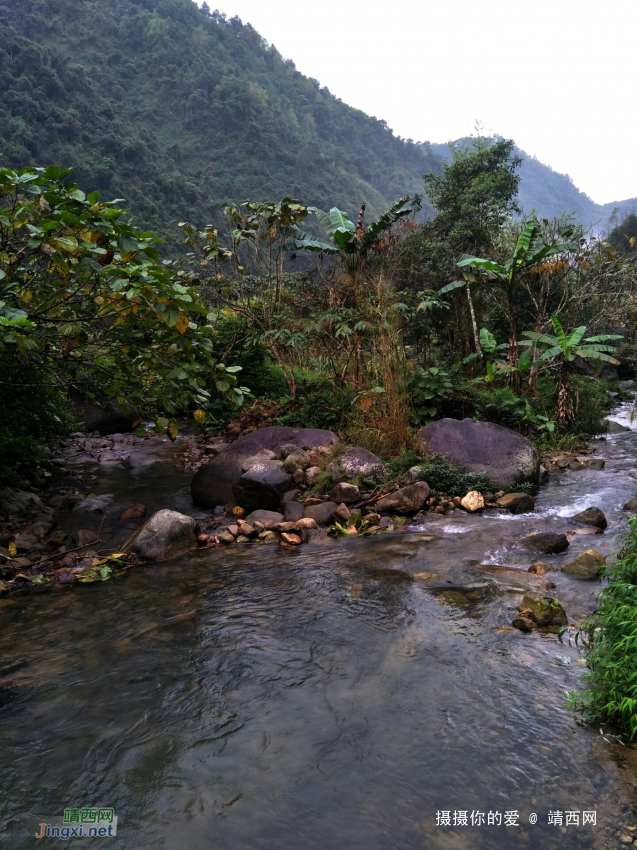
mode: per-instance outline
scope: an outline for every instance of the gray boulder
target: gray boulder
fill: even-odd
[[[545,554],[557,554],[563,552],[568,548],[569,544],[568,538],[563,534],[551,532],[545,532],[529,535],[523,538],[522,544],[527,549]]]
[[[284,503],[283,508],[284,520],[290,522],[295,522],[301,519],[304,514],[304,509],[303,505],[296,501],[288,501]]]
[[[531,512],[535,509],[535,499],[528,494],[522,493],[507,493],[496,501],[496,507],[505,508],[513,514],[519,514]]]
[[[273,511],[279,507],[282,495],[291,488],[292,479],[284,470],[280,461],[267,461],[255,464],[232,485],[232,491],[238,504],[250,512],[262,508]]]
[[[421,428],[419,436],[421,450],[430,453],[440,453],[447,456],[453,464],[466,467],[470,472],[486,475],[501,488],[514,484],[530,483],[537,484],[539,480],[540,456],[538,451],[526,438],[507,428],[487,422],[475,422],[470,419],[459,420],[444,418]]]
[[[214,507],[218,505],[236,505],[236,498],[232,488],[243,474],[242,463],[264,449],[277,453],[281,446],[292,444],[306,450],[337,442],[337,437],[333,432],[319,429],[296,429],[288,427],[273,426],[259,429],[238,439],[200,468],[193,478],[191,485],[192,496],[195,503],[204,507]]]
[[[349,447],[334,461],[330,464],[329,469],[332,475],[333,480],[337,482],[346,481],[351,481],[359,477],[377,482],[383,479],[387,473],[384,463],[375,455],[367,450],[356,447]]]
[[[588,526],[594,526],[601,529],[607,529],[607,520],[603,512],[597,506],[592,506],[573,516],[572,518]]]
[[[303,518],[310,518],[316,521],[318,525],[329,525],[332,521],[333,517],[338,506],[333,501],[327,501],[320,504],[311,506],[305,508],[303,514]]]
[[[375,507],[376,511],[406,515],[417,512],[423,507],[430,494],[430,488],[426,482],[422,481],[404,487],[382,498],[376,503]]]
[[[196,535],[199,529],[199,523],[193,518],[171,510],[161,510],[156,513],[140,527],[124,545],[124,550],[137,555],[143,560],[152,561],[162,561],[182,555],[197,548],[197,542]]]

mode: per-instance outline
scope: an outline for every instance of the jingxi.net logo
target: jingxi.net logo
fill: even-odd
[[[38,824],[38,831],[34,834],[37,839],[48,837],[56,837],[64,840],[75,837],[114,837],[117,833],[117,817],[112,808],[85,808],[81,809],[67,808],[64,812],[63,818],[57,817],[51,818]]]

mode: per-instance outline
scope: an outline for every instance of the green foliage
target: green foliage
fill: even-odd
[[[102,202],[98,191],[86,196],[76,184],[65,182],[69,172],[54,166],[46,169],[24,168],[17,172],[0,168],[0,327],[0,357],[28,367],[35,374],[47,375],[59,387],[78,389],[91,399],[100,393],[117,400],[127,399],[143,411],[175,414],[192,403],[204,407],[211,395],[207,387],[212,378],[217,391],[240,405],[248,389],[237,384],[238,366],[228,366],[215,360],[208,311],[184,272],[175,272],[160,263],[156,246],[161,242],[153,232],[135,231],[115,202]]]
[[[420,466],[418,480],[426,481],[429,485],[433,496],[447,495],[452,497],[457,496],[463,497],[467,492],[475,490],[484,494],[498,489],[485,475],[470,473],[465,467],[455,466],[443,455],[435,454],[426,459]]]
[[[519,430],[525,413],[525,402],[508,387],[502,387],[489,390],[474,390],[476,412],[480,419],[514,429]]]
[[[442,367],[431,367],[426,370],[418,364],[408,378],[408,386],[416,424],[429,422],[437,416],[440,407],[453,388],[453,383],[448,373]]]
[[[337,432],[341,430],[347,418],[351,414],[354,395],[351,387],[336,387],[323,375],[304,374],[305,384],[299,400],[290,404],[291,410],[277,419],[277,424],[286,426],[318,428],[332,430]]]
[[[585,675],[587,688],[583,693],[571,695],[571,704],[581,709],[591,723],[611,724],[632,740],[637,734],[637,517],[631,517],[630,530],[616,564],[605,572],[610,581],[601,593],[599,607],[594,617],[587,623],[582,631],[589,644],[587,662],[590,669]]]
[[[477,137],[470,145],[451,145],[453,162],[443,165],[443,176],[429,174],[424,176],[426,191],[438,214],[429,229],[433,237],[446,242],[455,253],[485,250],[490,246],[495,235],[509,215],[520,211],[515,200],[520,178],[516,171],[521,162],[520,158],[513,153],[514,143],[510,140],[489,140]]]

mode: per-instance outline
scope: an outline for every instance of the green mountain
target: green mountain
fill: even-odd
[[[139,224],[178,234],[172,223],[183,218],[200,225],[214,221],[223,202],[300,196],[305,202],[323,207],[339,204],[355,216],[363,199],[373,215],[382,211],[400,196],[422,190],[422,173],[439,168],[439,160],[424,147],[398,139],[384,122],[345,105],[317,82],[302,75],[250,26],[199,7],[190,0],[0,0],[0,163],[12,167],[55,163],[76,168],[75,179],[83,186],[100,189],[105,196],[126,198]]]
[[[386,123],[345,105],[317,82],[302,75],[249,25],[199,7],[188,0],[0,0],[0,165],[13,166],[53,164],[75,168],[75,180],[88,189],[99,188],[106,198],[125,197],[139,225],[159,229],[173,246],[182,243],[175,222],[184,219],[198,225],[220,222],[219,205],[229,201],[277,199],[290,194],[323,208],[336,204],[355,216],[363,199],[374,216],[404,194],[423,193],[422,173],[439,171],[449,152],[445,145],[414,144],[396,137]],[[588,223],[606,223],[614,205],[598,207],[566,178],[525,155],[520,192],[523,206],[548,217],[572,210]],[[625,201],[625,213],[632,211],[633,201]]]
[[[519,170],[520,178],[518,199],[521,209],[527,213],[534,211],[541,217],[550,219],[568,213],[574,214],[577,219],[599,232],[606,231],[613,215],[620,220],[637,209],[637,202],[635,198],[603,205],[596,204],[590,197],[578,189],[569,176],[559,173],[517,147],[514,152],[523,160]],[[429,149],[447,163],[451,161],[452,153],[448,144],[430,144]],[[469,144],[469,139],[459,139],[454,144]]]

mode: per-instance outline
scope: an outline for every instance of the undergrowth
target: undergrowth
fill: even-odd
[[[637,517],[631,517],[630,528],[617,562],[605,573],[610,581],[600,595],[598,610],[581,631],[589,648],[587,660],[589,671],[584,675],[588,686],[582,693],[572,693],[568,695],[570,705],[580,710],[589,722],[595,724],[605,723],[616,727],[622,735],[632,740],[637,734]]]

